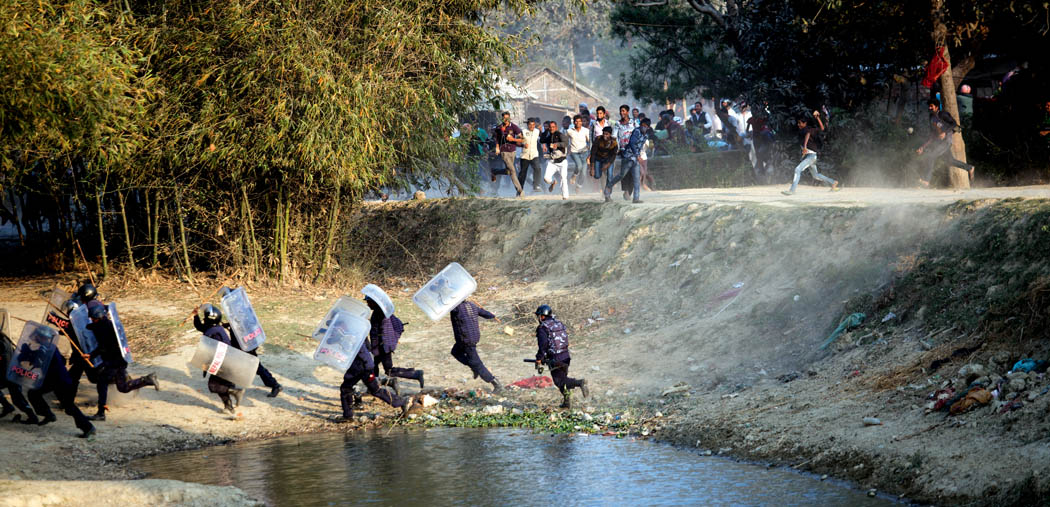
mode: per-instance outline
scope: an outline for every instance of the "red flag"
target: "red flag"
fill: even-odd
[[[928,64],[925,70],[925,76],[921,83],[924,88],[931,88],[936,80],[948,69],[949,65],[945,55],[946,47],[937,47],[934,56]]]

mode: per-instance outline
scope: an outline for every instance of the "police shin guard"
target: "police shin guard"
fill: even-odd
[[[159,382],[155,373],[151,373],[145,377],[144,376],[145,385],[149,385],[154,387],[156,391],[160,391],[160,386]]]
[[[273,398],[277,397],[279,393],[283,390],[282,386],[278,384],[279,385],[276,385],[271,388],[271,392],[266,396],[272,398]]]
[[[497,392],[497,393],[501,391],[503,387],[501,383],[498,378],[493,378],[492,382],[491,380],[491,384],[493,387],[493,392]]]
[[[585,379],[581,379],[579,383],[579,387],[582,393],[583,397],[588,398],[589,396],[589,390],[588,381]]]
[[[219,395],[222,401],[224,406],[222,411],[227,414],[233,414],[235,408],[230,398],[230,395],[225,393]]]

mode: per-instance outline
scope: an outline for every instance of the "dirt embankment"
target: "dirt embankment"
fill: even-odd
[[[432,323],[409,302],[415,287],[449,261],[458,260],[479,279],[476,298],[515,330],[513,336],[501,333],[504,324],[484,324],[480,355],[504,382],[531,375],[520,359],[534,354],[532,309],[549,302],[573,332],[573,374],[588,377],[596,387],[595,407],[643,404],[664,414],[656,437],[725,454],[770,461],[837,476],[922,501],[993,503],[1045,501],[1048,494],[1050,407],[1042,374],[1005,375],[1018,358],[1047,359],[1047,300],[1050,272],[1050,202],[1029,200],[855,207],[842,202],[826,207],[796,203],[680,203],[678,198],[634,207],[586,202],[459,200],[367,206],[355,216],[344,240],[358,255],[341,263],[365,280],[382,281],[408,325],[396,362],[426,369],[428,386],[477,389],[483,386],[447,354],[452,341],[446,320]],[[42,429],[0,423],[0,440],[25,443],[35,457],[6,472],[9,479],[127,478],[135,474],[124,467],[130,458],[199,445],[286,433],[338,429],[325,420],[338,412],[339,373],[311,361],[312,343],[294,333],[308,333],[334,297],[361,287],[322,291],[248,286],[269,336],[261,358],[287,390],[275,400],[252,388],[238,418],[225,419],[199,376],[185,367],[196,335],[175,325],[197,303],[191,291],[174,285],[162,291],[114,287],[102,293],[118,301],[137,344],[161,355],[140,354],[132,375],[157,370],[165,388],[118,400],[93,442],[78,441],[68,417]],[[927,411],[927,395],[944,387],[960,397],[975,380],[998,390],[996,399],[956,416]],[[39,318],[49,281],[5,281],[5,306],[24,318]],[[867,313],[865,324],[840,336],[826,351],[817,350],[846,314]],[[534,395],[508,393],[507,398],[545,406],[557,403],[553,388]],[[94,395],[86,385],[77,401],[91,406]],[[391,412],[370,403],[364,413]],[[865,426],[864,417],[878,418],[881,425]],[[677,394],[660,395],[677,384]]]

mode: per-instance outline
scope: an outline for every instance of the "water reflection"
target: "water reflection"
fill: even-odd
[[[388,435],[378,431],[352,435],[326,434],[284,438],[153,457],[135,462],[134,467],[155,477],[210,484],[235,485],[270,505],[355,505],[359,504],[446,505],[881,505],[891,503],[833,483],[823,482],[785,470],[770,470],[649,442],[633,442],[592,436],[535,434],[518,430],[437,429],[426,431],[397,430]]]

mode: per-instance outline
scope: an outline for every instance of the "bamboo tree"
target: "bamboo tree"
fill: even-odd
[[[97,217],[99,233],[99,241],[103,268],[102,279],[108,279],[108,263],[106,249],[106,237],[104,225],[103,210],[103,203],[101,190],[96,188]]]
[[[340,193],[341,189],[341,185],[336,185],[332,200],[332,210],[328,224],[322,259],[315,281],[319,280],[326,272],[327,267],[330,260],[332,248],[338,222],[341,198]]]
[[[136,272],[136,267],[134,259],[131,237],[130,236],[126,211],[125,200],[123,193],[118,190],[117,193],[118,201],[120,205],[120,211],[122,220],[125,243],[128,259],[130,269],[133,274]]]
[[[159,264],[159,239],[160,221],[159,208],[160,210],[161,196],[159,189],[155,194],[153,208],[153,217],[151,233],[152,241],[152,251],[151,268],[156,269]]]
[[[181,247],[187,279],[192,286],[194,284],[193,277],[193,273],[189,255],[185,230],[183,210],[181,203],[181,192],[177,190],[175,196],[177,217],[179,229]]]

